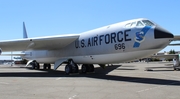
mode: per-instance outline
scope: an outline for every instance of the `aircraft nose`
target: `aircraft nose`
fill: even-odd
[[[174,38],[174,35],[168,31],[164,29],[159,26],[156,26],[154,30],[154,37],[155,39],[168,38]]]

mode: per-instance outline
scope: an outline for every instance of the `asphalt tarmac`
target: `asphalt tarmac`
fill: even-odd
[[[51,70],[42,70],[44,69],[37,70],[33,70],[30,68],[26,68],[22,65],[12,65],[14,66],[6,65],[0,65],[0,99],[180,99],[180,71],[174,71],[171,63],[167,62],[145,63],[146,62],[137,63],[128,63],[116,64],[113,66],[109,66],[104,69],[101,68],[97,65],[95,65],[95,73],[79,74],[66,75],[64,72],[64,66],[59,67],[57,71]],[[151,71],[145,71],[149,69]]]

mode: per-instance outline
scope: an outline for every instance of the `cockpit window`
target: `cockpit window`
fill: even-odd
[[[124,26],[126,27],[131,27],[131,23],[129,23]]]
[[[147,26],[155,26],[155,24],[148,20],[142,20],[143,23]]]
[[[132,27],[136,26],[136,22],[131,22],[133,23],[129,23],[124,26],[126,27]]]
[[[132,27],[136,26],[136,22],[132,22],[131,24],[131,28]]]
[[[143,26],[154,26],[156,25],[152,22],[148,20],[140,20],[142,21],[137,21],[129,23],[128,23],[124,26],[129,28],[130,27]]]
[[[144,26],[141,21],[138,21],[136,26]]]

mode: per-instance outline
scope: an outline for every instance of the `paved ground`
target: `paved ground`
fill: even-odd
[[[23,66],[18,66],[0,65],[0,99],[180,99],[180,71],[173,71],[172,66],[168,63],[124,63],[120,66],[121,65],[110,66],[103,70],[103,69],[96,66],[96,73],[83,74],[65,75],[63,66],[56,71],[51,70],[47,71],[43,70],[32,70],[28,68],[24,68]],[[145,71],[148,67],[149,68],[154,71]]]

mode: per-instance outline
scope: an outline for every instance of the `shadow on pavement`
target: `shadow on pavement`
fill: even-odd
[[[66,75],[64,72],[65,71],[61,71],[57,70],[59,71],[49,70],[39,70],[43,72],[31,72],[33,71],[27,72],[4,72],[0,73],[0,77],[72,77],[76,78],[81,77],[86,77],[98,79],[107,80],[117,81],[130,82],[137,83],[150,84],[163,85],[167,85],[180,86],[180,81],[178,80],[161,79],[157,78],[153,78],[139,77],[131,77],[121,76],[111,75],[107,75],[109,72],[121,66],[119,65],[115,65],[113,66],[109,66],[104,69],[100,68],[100,67],[95,69],[96,73],[84,74],[79,73],[81,74]]]

